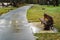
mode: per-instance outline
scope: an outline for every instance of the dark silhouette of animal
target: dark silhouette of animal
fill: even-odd
[[[46,14],[44,14],[44,20],[47,22],[45,23],[44,24],[44,28],[45,26],[44,30],[48,30],[53,29],[53,18],[50,16]],[[45,20],[46,19],[48,20]]]
[[[53,18],[50,16],[46,14],[44,14],[44,18],[40,18],[39,20],[40,20],[43,25],[44,23],[44,30],[51,30],[49,29],[53,30],[53,25],[54,21],[53,23]]]

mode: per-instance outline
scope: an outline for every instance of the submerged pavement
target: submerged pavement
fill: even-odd
[[[21,7],[15,10],[11,11],[6,14],[4,14],[1,16],[0,17],[0,40],[35,40],[31,29],[29,23],[28,24],[26,16],[27,10],[33,5],[28,5]]]

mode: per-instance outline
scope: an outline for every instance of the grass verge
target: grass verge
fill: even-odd
[[[50,6],[45,5],[41,5],[35,4],[37,5],[34,5],[28,10],[27,15],[28,22],[40,22],[39,18],[42,18],[44,14],[44,12],[49,15],[53,17],[54,23],[54,27],[56,27],[60,33],[60,6],[56,6],[56,7],[50,5]],[[42,10],[42,8],[45,8],[45,10]]]
[[[39,37],[35,40],[60,40],[60,33],[35,33],[34,36]]]
[[[16,9],[16,7],[2,7],[4,8],[0,8],[0,15],[4,14],[10,11],[11,10]]]

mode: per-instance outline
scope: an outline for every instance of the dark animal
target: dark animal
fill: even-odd
[[[44,14],[44,19],[40,19],[41,23],[45,24],[44,25],[44,30],[48,30],[52,29],[53,31],[53,18],[50,16],[46,14]],[[48,20],[45,20],[46,19]]]
[[[44,28],[45,26],[44,30],[48,30],[53,29],[53,18],[50,16],[46,14],[44,14],[44,19],[48,19],[46,20],[48,21],[44,20],[47,22],[45,23],[44,24]]]

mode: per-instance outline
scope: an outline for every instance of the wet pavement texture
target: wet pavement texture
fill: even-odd
[[[27,17],[26,19],[27,10],[33,5],[28,5],[21,7],[15,10],[13,10],[7,13],[8,14],[2,14],[4,15],[0,16],[0,40],[35,40],[31,29],[29,23],[27,21]]]

